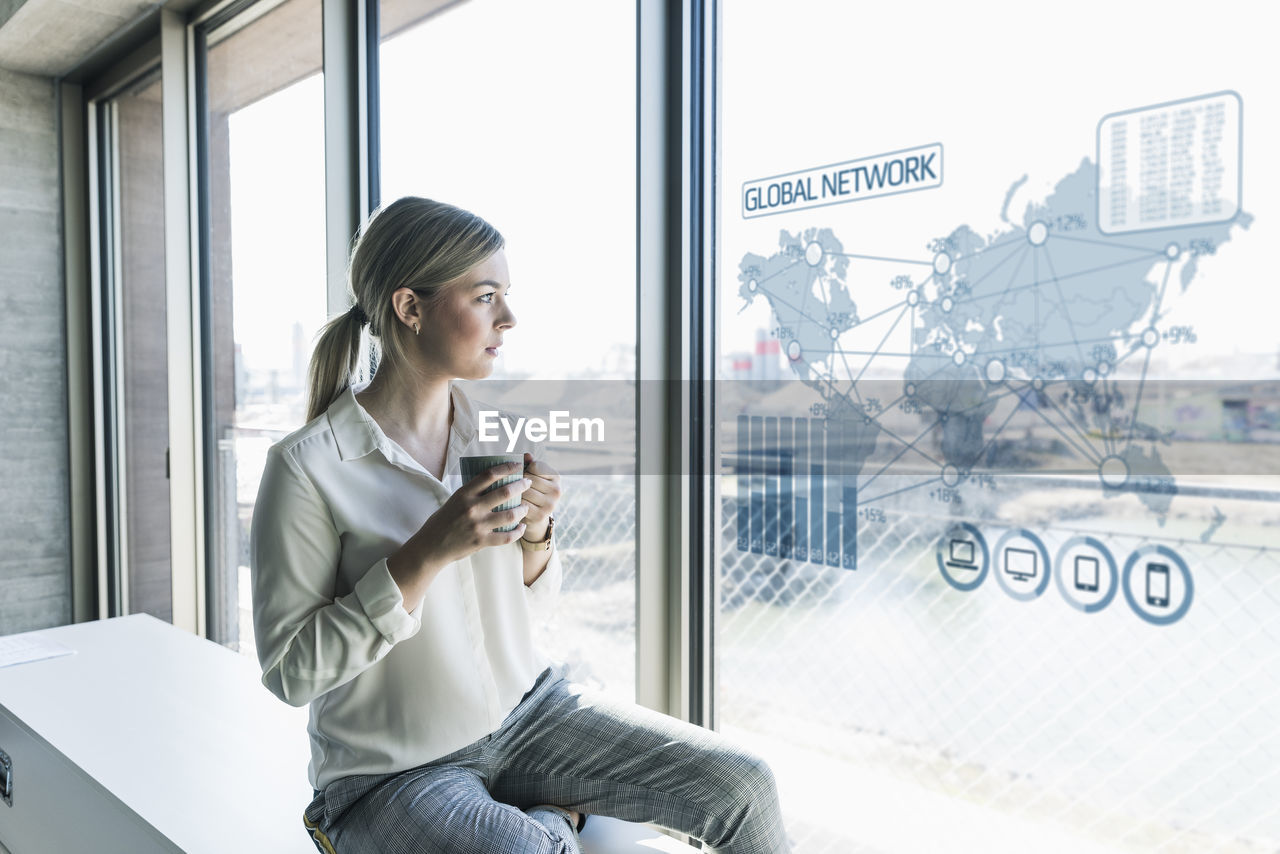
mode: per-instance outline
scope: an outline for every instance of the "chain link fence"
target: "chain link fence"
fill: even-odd
[[[790,836],[801,854],[966,848],[964,832],[987,850],[1255,852],[1280,850],[1280,569],[1280,550],[1115,532],[1104,535],[1117,559],[1154,542],[1178,549],[1195,576],[1195,604],[1184,620],[1163,627],[1142,621],[1120,596],[1096,614],[1068,607],[1052,586],[1034,602],[1015,601],[991,581],[965,593],[945,583],[936,564],[936,542],[957,520],[992,529],[990,522],[958,510],[920,514],[904,503],[877,523],[860,522],[857,571],[737,551],[737,501],[729,494],[723,499],[717,626],[717,707],[721,729],[764,753],[778,774]],[[634,697],[635,627],[635,497],[632,477],[582,478],[564,493],[557,532],[565,574],[560,604],[537,638],[542,649],[568,664],[575,678],[626,700]],[[1050,552],[1085,529],[1056,523],[1042,533]]]
[[[1016,601],[991,581],[967,593],[944,582],[935,559],[937,542],[957,520],[992,527],[977,518],[892,512],[884,523],[859,526],[859,568],[854,572],[736,551],[736,503],[724,502],[718,651],[720,721],[729,733],[772,747],[796,851],[808,853],[878,850],[969,849],[964,837],[988,850],[1034,850],[1178,851],[1275,851],[1280,845],[1280,602],[1280,553],[1270,548],[1151,539],[1141,535],[1105,534],[1117,559],[1153,542],[1179,549],[1195,574],[1195,602],[1186,619],[1166,627],[1143,622],[1118,595],[1105,610],[1088,614],[1067,605],[1052,586],[1036,601]],[[1044,535],[1051,551],[1077,531],[1056,525]]]
[[[556,534],[564,571],[561,597],[550,619],[537,628],[538,648],[567,665],[574,679],[625,701],[635,700],[635,496],[633,476],[604,476],[572,477],[556,510]]]

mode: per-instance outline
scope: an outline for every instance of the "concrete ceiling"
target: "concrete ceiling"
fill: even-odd
[[[116,39],[125,38],[150,14],[163,7],[184,13],[198,5],[200,0],[0,0],[0,68],[39,76],[62,77],[79,67],[96,52]],[[382,37],[388,37],[464,0],[382,0]]]
[[[61,77],[76,67],[98,48],[148,13],[166,4],[152,0],[0,0],[0,68],[41,76]]]

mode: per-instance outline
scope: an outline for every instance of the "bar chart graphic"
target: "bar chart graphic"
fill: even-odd
[[[857,569],[857,484],[845,455],[840,422],[815,418],[748,415],[737,415],[737,547],[739,551],[853,570]]]

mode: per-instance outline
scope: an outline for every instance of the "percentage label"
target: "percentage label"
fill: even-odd
[[[1073,213],[1056,216],[1053,222],[1054,228],[1058,231],[1064,232],[1084,230],[1087,225],[1087,221],[1083,215]]]
[[[921,405],[919,401],[914,399],[908,398],[899,405],[900,410],[904,413],[911,414],[915,414],[921,412]]]
[[[822,403],[813,403],[809,408],[810,414],[815,417],[825,417],[827,413],[827,406]]]
[[[864,412],[869,415],[872,415],[880,412],[883,408],[881,402],[878,398],[868,398],[863,405]]]
[[[911,288],[913,283],[910,277],[906,275],[900,275],[894,277],[890,282],[890,286],[896,290],[902,290]]]
[[[994,476],[989,474],[980,474],[974,477],[973,481],[979,488],[996,490],[996,481]]]
[[[827,314],[827,321],[828,325],[833,327],[849,325],[852,319],[852,315],[847,312],[833,312]]]
[[[879,508],[868,508],[861,509],[860,514],[865,521],[872,523],[883,523],[888,521],[884,510]]]
[[[1193,327],[1188,325],[1172,326],[1163,333],[1162,338],[1171,344],[1190,343],[1196,343],[1198,340]]]
[[[770,333],[772,337],[782,339],[788,339],[796,337],[791,327],[783,326],[773,327]]]
[[[944,504],[957,504],[961,503],[961,497],[958,491],[950,488],[941,488],[933,490],[929,493],[930,497],[934,500]]]
[[[1212,255],[1216,253],[1216,243],[1211,239],[1203,238],[1190,241],[1189,249],[1192,255],[1199,256]]]

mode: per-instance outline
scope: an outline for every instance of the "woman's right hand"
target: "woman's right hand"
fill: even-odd
[[[524,519],[530,508],[526,501],[509,510],[493,511],[495,507],[519,497],[532,483],[527,478],[486,491],[500,479],[522,471],[522,463],[514,462],[494,467],[463,485],[443,504],[401,548],[388,558],[388,569],[401,590],[406,610],[414,608],[438,572],[449,564],[484,548],[512,543],[525,533]],[[517,527],[511,531],[494,531],[514,523]]]

